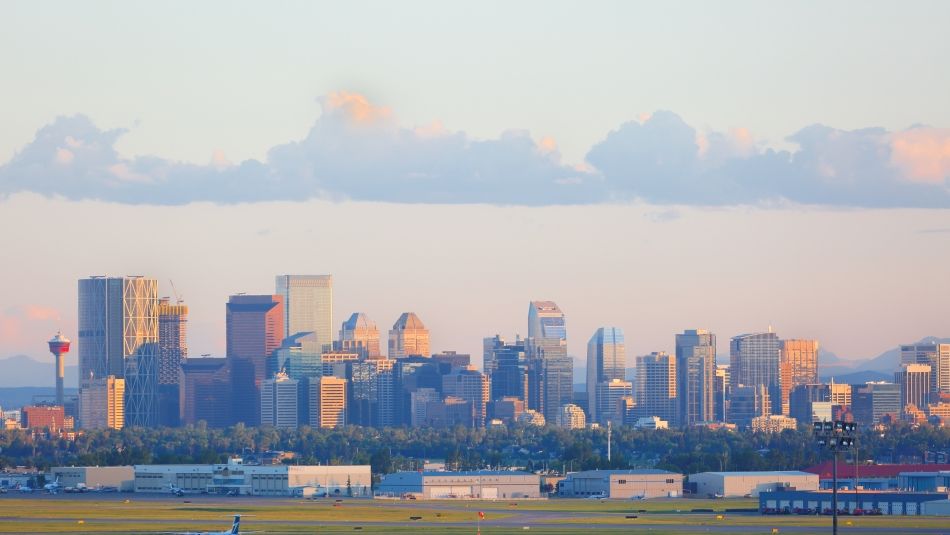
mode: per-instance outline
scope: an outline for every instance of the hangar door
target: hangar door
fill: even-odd
[[[472,490],[471,486],[435,486],[431,488],[430,497],[436,499],[444,499],[470,497],[472,494]]]
[[[498,499],[498,489],[495,487],[481,487],[481,499]]]

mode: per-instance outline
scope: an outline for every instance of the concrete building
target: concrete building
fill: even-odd
[[[171,484],[186,492],[262,496],[288,496],[304,494],[308,488],[316,496],[341,497],[372,497],[370,465],[315,466],[283,465],[246,465],[239,459],[231,459],[228,463],[209,465],[134,465],[134,492],[168,493]]]
[[[302,332],[311,332],[315,334],[321,351],[331,351],[333,342],[333,321],[332,317],[333,295],[333,282],[332,275],[277,275],[276,280],[276,294],[282,296],[284,317],[282,334],[284,338]]]
[[[147,427],[158,425],[158,280],[139,276],[117,277],[97,277],[78,280],[78,343],[80,394],[90,384],[110,376],[125,380],[124,417],[129,425]],[[80,409],[100,422],[107,419],[105,406],[88,406],[93,402],[107,402],[100,396],[86,397],[87,407]]]
[[[389,358],[393,359],[411,356],[420,356],[427,357],[431,356],[429,331],[414,312],[405,312],[397,319],[389,333]]]
[[[675,348],[677,383],[677,415],[680,426],[689,426],[700,423],[715,421],[714,405],[714,381],[716,365],[716,335],[707,330],[691,329],[675,336]]]
[[[558,426],[570,429],[584,429],[586,426],[586,420],[584,411],[579,406],[572,404],[565,404],[558,413],[558,416],[556,422]]]
[[[347,380],[338,377],[327,376],[317,379],[310,379],[308,397],[309,402],[310,426],[314,428],[337,428],[345,426],[347,422],[346,410],[347,394]]]
[[[91,490],[104,487],[113,487],[124,492],[134,491],[134,470],[132,466],[94,467],[70,467],[52,467],[46,480],[51,481],[58,479],[60,484],[64,488],[76,488],[84,486]]]
[[[894,375],[895,382],[900,388],[901,400],[900,398],[902,412],[906,412],[909,406],[919,409],[926,410],[929,404],[931,393],[931,366],[927,364],[901,364]]]
[[[721,422],[726,422],[728,418],[728,396],[730,385],[730,374],[728,365],[716,365],[713,382],[714,398],[714,421]]]
[[[385,475],[377,487],[376,496],[400,497],[408,494],[423,499],[515,499],[540,498],[540,475],[517,471],[483,471],[455,472],[423,471],[421,472],[401,472]]]
[[[595,496],[612,499],[675,497],[682,495],[684,475],[663,470],[645,469],[637,470],[595,470],[570,473],[558,483],[557,493],[559,497],[570,498],[584,498]]]
[[[86,382],[80,392],[80,417],[81,427],[87,429],[121,429],[126,425],[125,416],[126,402],[125,404],[126,383],[124,379],[110,375],[103,378]]]
[[[612,422],[616,424],[622,424],[625,413],[619,409],[621,406],[619,402],[622,398],[632,398],[633,392],[633,383],[621,379],[612,379],[609,381],[604,381],[600,382],[595,385],[596,391],[594,398],[599,405],[595,412],[599,417],[598,423],[605,426],[607,422]]]
[[[669,429],[669,421],[663,420],[656,416],[651,416],[649,417],[643,417],[637,418],[633,425],[638,429],[651,429],[649,430],[665,429]]]
[[[299,404],[300,382],[290,378],[285,372],[278,372],[273,378],[264,380],[261,387],[261,412],[260,421],[261,425],[279,428],[296,429],[299,421]]]
[[[490,381],[487,375],[472,368],[467,369],[456,369],[451,373],[442,377],[442,393],[446,396],[454,396],[473,403],[475,427],[484,427],[487,416],[487,406],[490,396]]]
[[[505,423],[513,423],[518,421],[520,416],[525,410],[525,403],[523,399],[513,396],[506,396],[489,403],[489,417],[500,420]]]
[[[614,380],[621,381],[625,380],[626,366],[626,359],[624,335],[622,329],[614,327],[599,327],[589,341],[587,349],[587,381],[588,411],[591,421],[605,424],[609,421],[617,422],[614,408],[617,403],[606,400],[601,401],[599,397],[601,390],[597,387],[602,383],[609,383]]]
[[[805,384],[813,384],[818,382],[818,357],[819,342],[815,340],[792,339],[780,341],[780,359],[779,364],[781,403],[781,414],[789,417],[789,393],[795,386]]]
[[[72,417],[67,417],[63,406],[32,405],[30,406],[24,406],[21,410],[22,423],[24,428],[37,430],[48,429],[52,432],[56,433],[65,430],[71,430],[74,423]]]
[[[279,295],[232,295],[226,306],[226,349],[233,387],[232,412],[235,422],[242,422],[249,426],[257,426],[260,422],[261,383],[267,378],[267,359],[279,348],[284,337],[284,308],[283,297]]]
[[[650,354],[637,357],[636,385],[634,398],[636,403],[634,410],[637,417],[645,417],[656,416],[673,424],[677,423],[676,405],[677,382],[676,359],[664,352],[655,352]]]
[[[797,420],[787,416],[770,414],[756,417],[752,419],[750,428],[755,432],[776,433],[786,430],[795,430],[797,427]]]
[[[706,472],[688,475],[689,487],[694,495],[701,497],[741,497],[749,495],[756,497],[761,492],[770,491],[779,488],[790,487],[799,490],[807,490],[816,491],[819,487],[819,475],[801,471],[771,471],[753,472]]]

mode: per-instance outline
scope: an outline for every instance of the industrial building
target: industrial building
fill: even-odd
[[[285,496],[298,495],[372,497],[370,465],[314,466],[278,465],[244,465],[241,459],[231,459],[227,464],[201,465],[134,465],[134,492],[168,492],[172,485],[185,492],[263,496]]]
[[[950,498],[949,493],[858,491],[838,492],[838,510],[852,512],[856,509],[879,512],[884,515],[909,515],[940,514],[942,504]],[[796,512],[801,510],[822,512],[832,510],[833,497],[830,491],[778,490],[763,492],[759,496],[759,512],[770,513]]]
[[[79,488],[84,486],[89,489],[112,487],[124,492],[134,491],[134,471],[132,466],[92,467],[71,467],[54,467],[50,469],[49,481],[59,480],[60,485],[64,488]]]
[[[819,489],[819,478],[817,474],[799,471],[753,471],[749,472],[707,472],[688,475],[688,487],[693,494],[702,497],[738,497],[749,496],[756,497],[762,492],[775,490],[779,488],[786,488],[815,491]]]
[[[950,471],[950,464],[896,464],[862,465],[856,467],[852,464],[838,462],[837,473],[839,488],[845,486],[870,490],[902,489],[913,490],[936,490],[936,485],[931,489],[917,487],[918,482],[912,480],[912,474],[923,473],[946,472]],[[805,471],[817,474],[820,480],[820,489],[831,489],[833,482],[832,461],[827,461],[821,464],[806,468]]]
[[[421,472],[398,472],[384,476],[377,488],[377,496],[397,497],[407,495],[425,499],[509,499],[540,498],[540,475],[519,471],[480,471],[458,472],[423,471]]]
[[[683,475],[662,470],[652,469],[641,469],[637,470],[595,470],[570,473],[558,483],[557,491],[558,497],[573,498],[584,498],[594,496],[615,499],[672,497],[681,496],[683,487]]]

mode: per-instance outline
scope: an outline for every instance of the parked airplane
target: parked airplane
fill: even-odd
[[[169,484],[168,489],[169,487],[169,492],[176,495],[177,496],[183,496],[186,492],[185,490],[173,484]]]
[[[22,485],[18,487],[18,491],[22,493],[31,493],[35,490],[28,485]]]
[[[62,489],[61,485],[59,481],[59,477],[57,477],[54,482],[44,485],[44,490],[51,494],[55,494]]]
[[[225,531],[203,532],[173,532],[169,535],[239,535],[241,515],[234,515],[233,523],[230,529]],[[255,532],[243,532],[246,534]]]

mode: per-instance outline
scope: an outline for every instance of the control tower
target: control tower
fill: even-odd
[[[64,406],[64,355],[69,352],[70,346],[70,340],[64,337],[60,332],[57,333],[48,343],[50,352],[55,356],[56,362],[56,404],[60,406]]]

